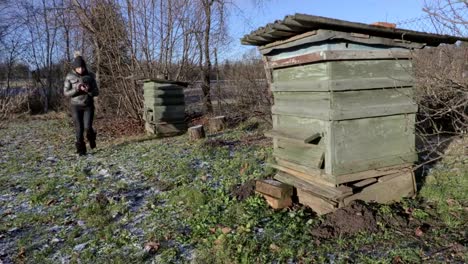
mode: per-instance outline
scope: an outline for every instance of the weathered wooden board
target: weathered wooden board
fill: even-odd
[[[266,179],[264,180],[257,180],[255,189],[256,191],[276,198],[280,198],[291,197],[293,193],[293,186],[289,185],[279,182],[275,180],[270,180]]]
[[[185,99],[183,96],[171,97],[151,96],[144,95],[144,101],[146,105],[155,105],[159,106],[166,105],[184,105],[185,103]]]
[[[184,120],[185,118],[185,107],[184,105],[164,106],[146,106],[145,104],[145,108],[150,110],[146,114],[152,119],[147,121],[157,122],[160,121],[177,121]]]
[[[279,158],[297,163],[301,165],[309,166],[313,167],[320,168],[324,160],[324,145],[319,143],[318,145],[310,144],[297,144],[293,142],[287,140],[277,139],[277,148],[274,148],[273,155]]]
[[[300,81],[307,81],[312,82],[310,81],[329,80],[328,68],[329,62],[325,63],[310,64],[301,66],[279,69],[273,70],[273,83],[279,82]]]
[[[407,172],[401,174],[386,181],[382,182],[378,182],[365,188],[360,192],[351,196],[347,197],[343,199],[344,205],[348,205],[352,201],[357,200],[361,200],[369,202],[374,201],[380,203],[388,203],[393,201],[397,201],[404,197],[412,196],[415,192],[413,182],[413,178],[414,176],[412,172]]]
[[[300,138],[293,134],[289,134],[281,131],[276,131],[272,130],[264,133],[265,136],[273,138],[275,142],[275,147],[276,149],[278,145],[277,142],[279,140],[289,141],[295,143],[293,144],[302,145],[306,147],[311,147],[308,145],[315,142],[313,141],[320,141],[322,136],[318,133],[313,134],[309,137],[305,138]]]
[[[330,112],[330,93],[326,92],[274,92],[274,104],[272,108],[272,114],[289,115],[307,117],[325,120],[329,120]]]
[[[383,77],[392,78],[406,76],[411,76],[411,60],[362,60],[360,61],[335,61],[329,62],[330,75],[330,79],[334,80],[343,79],[370,78]]]
[[[308,182],[312,182],[321,184],[326,186],[335,187],[336,185],[327,178],[321,176],[320,171],[313,173],[310,172],[306,173],[302,172],[296,169],[297,165],[291,166],[285,166],[282,164],[287,163],[288,165],[293,164],[293,163],[277,158],[277,164],[269,164],[269,166],[283,172],[291,175]]]
[[[358,78],[334,80],[321,80],[317,81],[301,80],[282,81],[278,81],[272,84],[271,88],[273,92],[313,91],[317,92],[328,91],[360,90],[369,89],[390,88],[409,87],[413,85],[413,79],[409,76],[394,76],[392,77],[382,77],[362,78]]]
[[[318,29],[310,32],[314,34],[306,35],[308,32],[300,35],[305,37],[299,38],[295,38],[300,36],[295,36],[289,39],[273,42],[260,47],[260,52],[265,56],[272,57],[276,55],[293,56],[310,52],[308,49],[311,45],[322,45],[322,43],[334,43],[336,40],[345,42],[344,48],[352,48],[352,43],[357,43],[357,45],[363,45],[368,46],[362,49],[372,49],[372,47],[390,49],[390,48],[419,49],[423,48],[427,44],[407,41],[400,39],[386,38],[363,34],[357,34],[353,32],[345,32],[333,30]]]
[[[274,92],[275,105],[271,108],[274,114],[287,115],[325,120],[340,120],[379,116],[384,116],[417,112],[417,105],[413,99],[413,88],[390,88],[388,89],[364,90],[354,91],[332,92]]]
[[[402,164],[412,163],[416,160],[414,127],[415,117],[413,114],[382,117],[337,121],[331,121],[328,133],[330,139],[327,143],[327,154],[331,156],[330,162],[331,174],[336,175],[348,174],[363,171]]]
[[[152,123],[145,122],[145,129],[148,133],[153,134],[155,134],[165,136],[169,136],[182,134],[186,132],[187,131],[187,127],[186,123],[182,122],[176,123],[168,123],[164,122]]]
[[[325,122],[321,120],[310,118],[305,118],[293,116],[281,115],[273,114],[272,118],[273,120],[273,130],[277,131],[281,131],[291,135],[295,135],[297,139],[298,138],[307,138],[318,133],[318,134],[322,134],[325,130]]]
[[[368,90],[356,91],[334,92],[331,93],[331,107],[330,120],[340,120],[382,116],[411,113],[416,113],[418,108],[414,98],[413,88],[392,88],[388,89]]]
[[[403,51],[381,50],[326,50],[324,51],[318,51],[287,58],[275,60],[270,61],[268,67],[271,68],[279,68],[288,67],[306,64],[311,63],[319,63],[329,61],[357,60],[363,60],[406,59],[410,58],[411,54],[408,50]]]
[[[338,199],[342,197],[344,193],[348,193],[348,191],[339,189],[338,188],[325,185],[319,183],[315,181],[308,180],[300,178],[296,176],[286,173],[280,171],[273,177],[279,181],[291,185],[297,188],[300,188],[308,191],[316,195],[330,200],[334,200]]]
[[[300,203],[309,207],[313,210],[319,215],[327,214],[328,213],[332,212],[337,209],[338,204],[325,199],[320,198],[313,194],[308,192],[307,190],[302,190],[304,189],[297,188],[297,195],[299,199],[299,203]]]
[[[273,71],[273,91],[324,91],[347,90],[353,90],[400,87],[411,86],[411,61],[407,60],[360,60],[358,61],[334,61],[312,64],[303,65],[286,68],[277,69]]]
[[[166,86],[160,87],[153,85],[147,85],[149,86],[144,86],[143,91],[144,91],[144,95],[149,96],[162,96],[160,97],[166,96],[170,97],[171,96],[183,96],[184,92],[182,88],[178,86]]]
[[[370,178],[368,179],[362,180],[358,182],[352,184],[353,187],[356,188],[361,188],[374,183],[378,181],[377,180],[376,178]]]
[[[396,47],[392,47],[380,45],[372,45],[352,42],[340,40],[330,40],[325,43],[321,42],[315,43],[309,43],[283,50],[279,54],[278,52],[269,54],[268,57],[270,61],[276,61],[312,53],[320,51],[364,51],[362,50],[370,51],[389,50],[387,51],[395,52],[408,51],[407,48]]]
[[[345,183],[372,178],[380,177],[385,175],[395,174],[396,173],[400,173],[409,169],[410,169],[411,165],[410,163],[407,164],[399,165],[381,168],[354,173],[342,175],[335,177],[336,184],[340,184]]]

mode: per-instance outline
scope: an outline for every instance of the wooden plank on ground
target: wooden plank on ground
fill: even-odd
[[[308,192],[308,191],[298,188],[297,189],[297,194],[299,199],[299,203],[300,203],[309,207],[313,210],[319,215],[321,215],[329,213],[334,211],[337,207],[337,203],[332,202],[321,198],[316,196],[313,194]]]
[[[275,180],[266,179],[264,180],[257,180],[256,183],[256,191],[279,199],[292,196],[293,192],[293,187],[290,185],[285,184]]]
[[[361,200],[369,202],[374,201],[380,203],[387,203],[400,200],[401,198],[410,196],[415,193],[413,182],[413,176],[412,172],[406,172],[384,182],[379,182],[365,188],[360,192],[351,196],[343,198],[344,205],[348,205],[352,201],[357,200]]]
[[[309,182],[309,181],[318,183],[327,186],[331,187],[335,187],[336,185],[332,182],[328,181],[319,175],[317,174],[313,174],[305,173],[298,171],[293,168],[282,166],[278,164],[267,164],[271,167],[283,172],[287,173],[303,180]]]
[[[273,177],[279,181],[289,184],[297,188],[301,188],[322,197],[331,200],[336,200],[343,197],[343,192],[336,188],[317,183],[317,182],[302,179],[292,175],[280,171]]]

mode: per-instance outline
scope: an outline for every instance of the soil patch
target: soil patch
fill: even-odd
[[[339,237],[345,235],[352,235],[362,231],[373,232],[377,232],[377,227],[376,212],[364,204],[363,202],[356,201],[347,206],[348,207],[341,208],[334,212],[325,216],[325,221],[318,227],[313,229],[311,232],[314,236],[321,238],[327,239]]]
[[[242,201],[253,195],[255,191],[255,180],[250,180],[241,185],[234,185],[231,189],[231,193],[232,197],[235,197],[238,201]]]

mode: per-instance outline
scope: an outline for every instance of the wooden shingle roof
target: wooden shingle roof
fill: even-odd
[[[287,39],[293,36],[317,29],[323,29],[364,34],[380,37],[403,40],[412,42],[423,43],[429,46],[437,46],[442,43],[452,44],[458,41],[468,41],[468,38],[459,37],[447,35],[442,35],[395,28],[390,28],[378,26],[323,17],[304,14],[287,15],[283,20],[276,21],[258,29],[244,36],[241,40],[242,44],[247,45],[262,46],[274,42]]]

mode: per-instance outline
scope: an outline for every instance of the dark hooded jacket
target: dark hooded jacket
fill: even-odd
[[[93,97],[98,96],[99,92],[97,84],[95,79],[95,75],[87,70],[83,59],[79,56],[74,59],[72,64],[73,68],[82,67],[86,69],[82,75],[77,74],[74,70],[67,74],[64,85],[64,95],[71,98],[71,104],[79,106],[94,106],[94,101]],[[88,92],[84,92],[79,90],[79,86],[84,84],[89,87]]]

